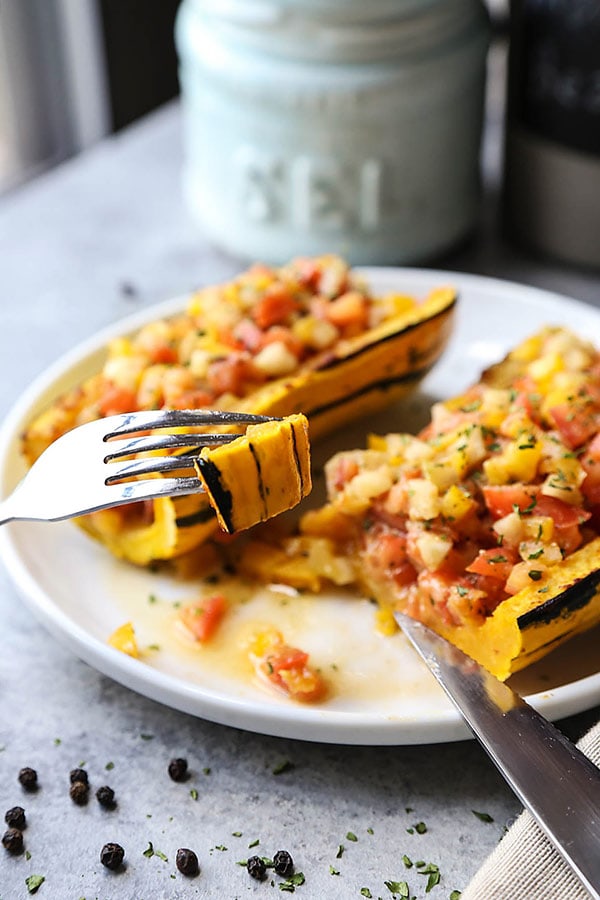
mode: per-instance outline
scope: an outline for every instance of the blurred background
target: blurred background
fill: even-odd
[[[297,0],[0,0],[0,195],[13,191],[43,172],[128,126],[182,94],[181,141],[184,155],[180,185],[188,207],[209,242],[235,257],[277,263],[292,255],[337,251],[355,264],[426,263],[442,259],[476,232],[482,215],[480,170],[500,199],[499,230],[516,243],[546,257],[593,268],[600,267],[600,2],[593,0],[421,0]]]
[[[0,192],[16,186],[47,168],[87,148],[108,134],[119,130],[178,94],[177,66],[173,35],[175,15],[181,0],[0,0]]]
[[[121,129],[177,95],[179,91],[174,33],[175,16],[182,0],[0,0],[0,193],[18,185],[42,171],[87,148],[105,136]],[[497,35],[504,36],[506,29],[508,0],[488,0]]]

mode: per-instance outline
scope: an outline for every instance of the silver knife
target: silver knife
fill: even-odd
[[[513,790],[557,849],[563,856],[595,900],[600,900],[600,770],[559,731],[507,685],[498,680],[471,658],[426,626],[401,613],[396,613],[395,617],[403,632],[417,650]]]

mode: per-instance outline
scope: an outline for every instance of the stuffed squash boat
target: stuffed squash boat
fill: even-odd
[[[398,608],[425,622],[503,679],[539,658],[575,634],[600,622],[600,474],[600,353],[566,330],[547,328],[520,345],[504,361],[485,372],[481,380],[463,395],[433,406],[430,424],[418,435],[394,434],[370,437],[369,448],[336,454],[326,466],[328,504],[303,516],[299,534],[274,547],[259,541],[244,549],[239,563],[250,574],[317,590],[324,581],[353,585],[378,601],[380,627],[394,629],[392,611]]]
[[[65,395],[33,422],[23,436],[23,451],[30,463],[61,433],[86,421],[119,412],[161,408],[216,408],[284,416],[299,412],[309,416],[312,439],[366,412],[372,412],[403,396],[425,375],[440,356],[450,334],[456,295],[452,288],[441,288],[420,302],[402,295],[374,297],[359,276],[336,256],[299,260],[277,269],[256,265],[226,285],[204,289],[192,296],[185,311],[176,317],[149,323],[137,333],[111,342],[101,371]],[[214,533],[217,521],[206,497],[197,495],[97,512],[81,519],[82,526],[118,556],[139,564],[175,557],[194,549]]]

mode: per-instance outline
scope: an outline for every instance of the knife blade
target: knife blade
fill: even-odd
[[[600,900],[600,770],[555,727],[506,684],[495,678],[482,666],[423,624],[401,613],[396,613],[395,617],[403,632],[418,652],[522,803],[528,808],[540,827],[574,871],[595,900]]]

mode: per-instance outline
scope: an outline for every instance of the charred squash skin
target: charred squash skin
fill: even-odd
[[[231,397],[222,407],[279,417],[301,414],[308,416],[312,441],[363,415],[371,414],[406,396],[430,370],[442,353],[451,333],[458,294],[451,288],[443,288],[433,292],[414,308],[397,314],[358,336],[341,340],[332,348],[306,360],[297,371],[258,386],[243,398]],[[213,535],[218,525],[206,496],[199,495],[154,501],[151,515],[125,521],[113,510],[100,511],[79,521],[84,529],[107,546],[113,554],[139,565],[176,558],[199,546]],[[24,453],[31,462],[44,447],[45,434],[55,428],[55,420],[69,428],[75,422],[77,404],[71,395],[68,409],[59,403],[40,418],[39,423],[46,417],[47,427],[40,429],[33,426],[24,436]]]

